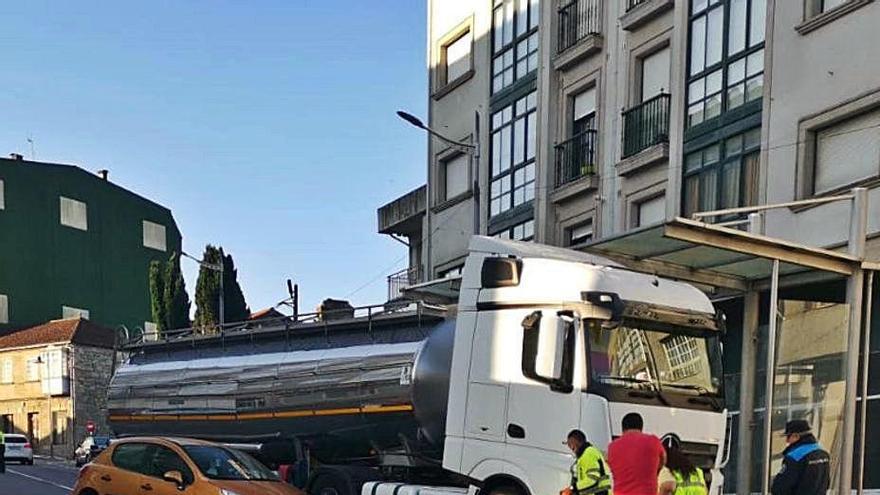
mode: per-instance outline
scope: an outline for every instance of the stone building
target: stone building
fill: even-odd
[[[86,422],[94,422],[97,432],[109,432],[106,415],[106,392],[114,367],[114,331],[80,318],[53,321],[0,336],[0,417],[4,431],[27,434],[37,452],[43,454],[53,453],[56,457],[68,457],[87,434]]]

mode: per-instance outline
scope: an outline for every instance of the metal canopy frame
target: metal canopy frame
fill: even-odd
[[[855,188],[850,195],[797,202],[805,204],[845,200],[851,202],[850,234],[846,252],[816,248],[763,235],[764,210],[789,207],[789,203],[698,213],[693,218],[713,218],[733,213],[749,215],[749,225],[749,232],[722,225],[705,223],[694,219],[674,218],[662,224],[647,227],[597,241],[586,246],[584,250],[618,262],[630,269],[742,294],[744,299],[743,338],[741,378],[743,384],[755,384],[758,330],[759,291],[770,288],[770,314],[778,315],[778,294],[781,276],[793,282],[819,279],[824,276],[847,278],[846,300],[850,311],[846,357],[846,401],[844,405],[843,440],[838,489],[838,493],[850,493],[853,456],[855,449],[856,386],[858,374],[862,374],[863,381],[867,379],[866,365],[860,372],[858,364],[863,309],[864,273],[880,269],[880,263],[864,261],[867,224],[867,189]],[[737,494],[749,494],[752,464],[744,461],[752,456],[755,402],[753,385],[741,389],[737,482]],[[762,493],[769,494],[771,448],[770,443],[776,351],[775,347],[777,319],[771,317],[767,338],[769,349],[766,366],[766,407],[764,417],[764,439]],[[864,432],[860,430],[860,443],[864,457]],[[861,469],[858,481],[858,493],[862,492]],[[864,318],[870,327],[870,312]],[[862,401],[863,416],[866,401]]]

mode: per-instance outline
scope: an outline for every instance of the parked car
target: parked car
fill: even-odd
[[[82,468],[72,494],[77,495],[95,495],[99,493],[149,493],[159,495],[183,493],[189,495],[306,495],[302,491],[282,481],[270,470],[248,454],[211,442],[180,438],[134,437],[114,441],[100,454]]]
[[[29,440],[25,435],[19,434],[5,434],[5,453],[4,457],[6,462],[19,462],[22,464],[32,465],[34,461],[33,458],[33,451],[32,446]]]
[[[77,468],[89,462],[109,446],[111,440],[109,436],[94,436],[88,435],[77,448],[74,453],[74,458]]]

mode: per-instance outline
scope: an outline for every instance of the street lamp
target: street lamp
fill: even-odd
[[[480,135],[480,119],[479,112],[475,111],[474,120],[474,136],[473,143],[469,143],[455,140],[447,137],[426,125],[417,117],[405,111],[400,110],[396,112],[399,117],[413,126],[425,131],[430,135],[450,145],[454,148],[463,153],[470,155],[473,159],[474,163],[473,174],[473,181],[474,213],[473,224],[474,234],[478,235],[480,228],[480,210],[479,173],[480,145],[479,139]]]
[[[224,286],[224,261],[222,251],[221,256],[220,263],[216,265],[197,258],[181,251],[181,255],[190,259],[198,263],[202,267],[203,267],[220,272],[219,303],[219,320],[221,331],[225,323],[225,309]]]

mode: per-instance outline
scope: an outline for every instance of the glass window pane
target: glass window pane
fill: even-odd
[[[763,72],[764,51],[763,49],[748,56],[747,67],[747,75],[750,76]]]
[[[766,7],[766,0],[751,0],[751,15],[749,45],[754,46],[764,41],[765,37]]]
[[[686,157],[685,172],[690,172],[699,169],[702,163],[702,152],[698,151],[690,154]]]
[[[705,78],[702,78],[692,82],[689,86],[689,100],[688,98],[689,103],[694,103],[702,100],[705,95]]]
[[[501,139],[500,134],[501,133],[497,132],[492,134],[492,147],[491,151],[492,163],[492,175],[495,176],[500,172],[501,168],[500,164],[501,162],[500,147],[501,149]]]
[[[691,65],[689,73],[692,75],[699,73],[704,69],[705,65],[706,26],[706,17],[701,17],[691,22],[691,52],[690,63]]]
[[[695,14],[706,8],[707,4],[708,4],[707,0],[692,0],[691,3],[692,13]]]
[[[706,38],[706,58],[705,63],[707,67],[717,63],[721,61],[722,49],[722,43],[724,31],[724,11],[723,7],[718,7],[709,12],[708,17],[708,22]]]
[[[700,197],[699,180],[699,175],[694,175],[686,178],[684,193],[684,205],[685,215],[688,216],[698,211]]]
[[[746,83],[746,101],[752,101],[762,97],[763,93],[763,74],[750,79]]]
[[[534,182],[531,182],[525,186],[525,200],[528,201],[534,199]]]
[[[745,99],[745,93],[744,84],[740,83],[734,86],[730,87],[727,92],[727,109],[729,110],[740,106],[744,103]]]
[[[700,192],[701,198],[700,205],[701,211],[708,211],[716,209],[718,191],[717,186],[717,169],[711,169],[700,174],[700,186],[701,190]]]
[[[529,0],[517,0],[518,6],[516,24],[516,32],[517,36],[524,34],[528,28],[528,12]]]
[[[535,157],[536,139],[536,114],[532,112],[528,117],[527,135],[526,148],[526,159],[532,159]]]
[[[512,106],[506,106],[502,111],[502,119],[504,123],[507,123],[511,121],[513,115],[513,111]]]
[[[539,0],[531,0],[530,17],[530,28],[534,28],[539,25],[540,13],[540,9]]]
[[[490,209],[490,215],[495,215],[499,214],[501,210],[500,204],[500,199],[493,199],[491,200]]]
[[[721,90],[722,82],[722,70],[720,69],[706,76],[706,94],[708,95],[719,92]]]
[[[745,48],[747,9],[747,2],[750,0],[732,0],[730,6],[730,18],[728,40],[728,54],[734,54],[740,52]]]
[[[745,72],[746,64],[745,59],[740,59],[728,65],[728,85],[734,84],[742,81],[745,77]]]
[[[691,126],[696,125],[703,122],[703,108],[704,106],[702,102],[689,106],[688,111],[688,125]]]
[[[503,36],[504,44],[507,45],[513,41],[514,6],[514,2],[511,0],[506,0],[504,7],[504,19]]]
[[[761,133],[761,128],[756,128],[749,131],[744,135],[744,148],[747,150],[756,148],[760,147]]]
[[[514,190],[514,195],[513,202],[514,200],[513,206],[517,206],[525,202],[525,189],[520,187]]]
[[[706,165],[712,164],[718,162],[720,153],[719,152],[719,146],[717,144],[706,148],[703,152],[703,163]]]
[[[445,199],[451,199],[463,193],[469,189],[469,155],[465,154],[461,154],[445,162],[445,189],[446,195]]]
[[[536,108],[536,92],[533,92],[528,95],[527,100],[527,109],[531,110]]]
[[[528,182],[533,182],[535,179],[535,166],[533,162],[525,167],[525,181]]]
[[[510,168],[511,162],[511,129],[509,126],[504,128],[500,132],[500,144],[499,148],[500,160],[500,166],[499,170],[502,172]]]
[[[447,82],[454,81],[465,74],[471,67],[470,51],[471,47],[471,34],[468,32],[446,47],[446,78]]]
[[[494,12],[494,20],[493,33],[494,43],[493,48],[495,52],[499,51],[503,46],[503,8],[496,8]]]
[[[742,150],[743,138],[742,134],[731,138],[726,141],[725,146],[725,156],[728,157],[735,155],[740,154]]]
[[[721,197],[721,208],[731,208],[739,206],[740,170],[739,160],[725,165],[723,171]]]
[[[758,204],[758,187],[759,165],[759,152],[754,152],[743,157],[743,181],[742,202],[743,206],[750,206]]]
[[[525,171],[522,167],[514,172],[513,182],[515,187],[519,187],[520,186],[524,183]]]
[[[704,118],[707,120],[719,116],[721,112],[721,94],[717,94],[708,98],[707,99],[705,105],[705,113]]]

